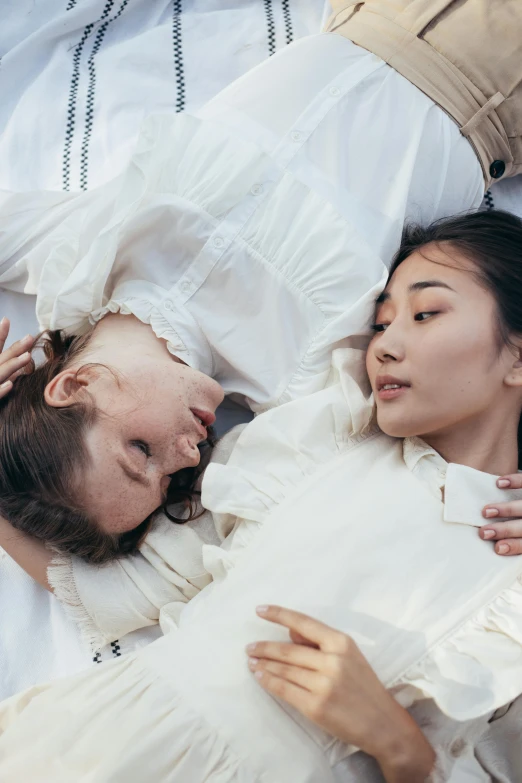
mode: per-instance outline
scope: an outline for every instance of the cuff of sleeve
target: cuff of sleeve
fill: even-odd
[[[92,652],[96,652],[113,640],[107,638],[102,634],[85,607],[80,597],[74,576],[74,562],[73,557],[55,553],[47,571],[47,578],[55,596],[60,602],[68,615],[77,626],[83,639],[89,644]]]

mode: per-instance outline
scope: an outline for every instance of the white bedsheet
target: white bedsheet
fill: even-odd
[[[0,41],[2,100],[0,104],[0,189],[86,189],[96,186],[121,170],[128,158],[143,117],[154,110],[177,111],[195,109],[237,77],[295,38],[318,31],[329,10],[326,0],[8,0],[2,4]],[[26,686],[88,667],[91,657],[55,599],[38,586],[0,551],[0,699]],[[36,330],[33,298],[0,291],[0,313],[12,319],[12,339]],[[484,206],[509,209],[522,216],[522,177],[494,186]],[[103,652],[100,661],[147,643],[160,632],[154,629],[134,634]]]

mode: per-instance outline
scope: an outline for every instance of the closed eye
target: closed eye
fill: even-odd
[[[371,326],[372,331],[376,333],[383,332],[384,332],[389,325],[390,324],[378,324],[376,323]]]
[[[131,445],[136,448],[140,450],[148,459],[151,455],[151,451],[149,445],[145,441],[139,440],[131,441]]]

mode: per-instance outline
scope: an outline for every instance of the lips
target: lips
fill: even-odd
[[[392,400],[403,395],[410,387],[410,384],[393,376],[386,375],[376,379],[377,394],[378,398],[382,401]]]
[[[200,409],[190,408],[191,412],[197,425],[201,435],[204,441],[208,435],[207,428],[211,426],[216,421],[216,416],[211,412]]]
[[[390,375],[386,375],[377,378],[376,381],[377,391],[388,390],[399,388],[409,388],[410,384],[407,382]]]

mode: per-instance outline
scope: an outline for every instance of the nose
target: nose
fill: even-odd
[[[399,332],[398,327],[391,324],[373,341],[372,348],[377,359],[382,363],[390,361],[396,362],[401,361],[404,357],[404,347]]]

